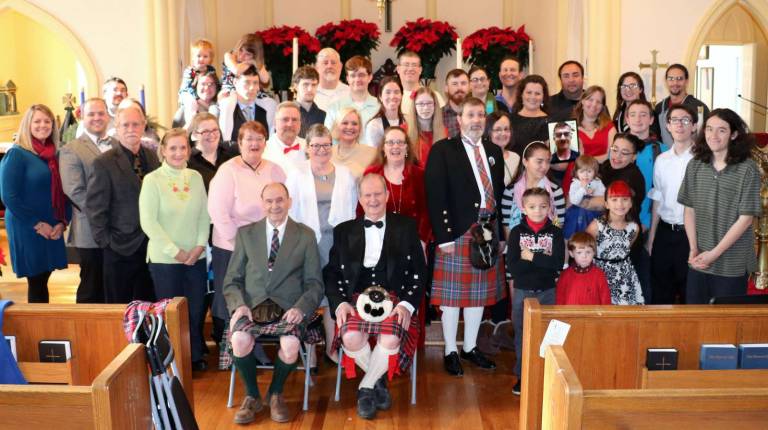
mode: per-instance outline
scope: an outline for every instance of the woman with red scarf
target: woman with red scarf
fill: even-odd
[[[33,105],[26,112],[21,122],[15,145],[8,150],[0,165],[0,195],[6,207],[5,219],[13,271],[19,277],[26,277],[28,284],[28,303],[47,303],[49,298],[47,284],[52,270],[67,268],[67,261],[64,241],[62,236],[71,215],[71,209],[63,191],[56,152],[58,144],[54,115],[48,107],[43,105]]]

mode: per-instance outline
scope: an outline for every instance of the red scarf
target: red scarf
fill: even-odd
[[[66,217],[66,198],[63,190],[56,153],[55,146],[50,136],[44,143],[33,137],[32,144],[34,150],[42,160],[46,162],[50,171],[51,177],[51,186],[52,206],[54,210],[54,217],[58,220],[66,225],[68,221]]]

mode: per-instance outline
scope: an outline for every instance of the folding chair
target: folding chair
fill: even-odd
[[[416,396],[417,380],[417,365],[418,351],[414,351],[410,372],[411,398],[410,404],[415,405],[417,400]],[[336,381],[334,401],[339,402],[340,400],[340,388],[342,376],[342,369],[343,347],[339,347],[338,356],[338,360]]]

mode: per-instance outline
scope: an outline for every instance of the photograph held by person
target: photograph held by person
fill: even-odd
[[[140,144],[146,125],[146,119],[143,112],[137,104],[129,102],[121,104],[116,115],[116,136],[120,144],[94,159],[93,174],[89,178],[85,209],[94,239],[103,250],[103,266],[105,301],[109,303],[127,303],[133,300],[154,300],[154,288],[146,261],[148,239],[140,227],[139,214],[139,194],[144,176],[159,167],[157,154]]]
[[[363,209],[363,215],[334,227],[334,240],[329,262],[324,271],[325,289],[339,329],[339,342],[345,353],[345,368],[354,375],[356,363],[365,373],[358,387],[357,402],[357,415],[366,419],[373,419],[378,410],[389,410],[393,402],[386,383],[390,376],[407,372],[415,350],[420,324],[418,314],[413,314],[419,308],[423,295],[426,266],[417,233],[416,223],[411,218],[387,211],[388,194],[385,179],[377,174],[368,174],[362,178],[358,187],[359,202]],[[393,310],[381,321],[371,320],[370,315],[354,310],[362,295],[370,295],[370,288],[387,291]],[[369,343],[369,337],[376,337],[374,348]]]
[[[76,295],[76,303],[104,303],[105,299],[103,283],[103,251],[94,240],[85,210],[87,201],[88,179],[92,174],[94,159],[103,153],[120,145],[115,138],[106,135],[108,122],[107,104],[100,98],[91,98],[82,106],[82,114],[84,129],[83,134],[62,147],[59,156],[60,167],[63,189],[73,205],[73,214],[66,245],[74,248],[79,258],[80,280]]]
[[[221,165],[210,184],[208,200],[208,211],[213,224],[212,241],[212,258],[211,267],[213,271],[214,287],[214,296],[212,308],[212,316],[227,321],[229,317],[222,292],[224,276],[235,244],[235,238],[238,228],[258,221],[265,216],[260,193],[255,191],[263,189],[265,185],[274,182],[285,182],[287,176],[278,165],[262,158],[267,138],[267,129],[260,123],[252,121],[244,123],[238,133],[238,143],[240,154]]]
[[[71,216],[71,208],[63,191],[56,151],[58,144],[58,134],[55,128],[55,118],[49,107],[37,104],[30,107],[22,118],[15,143],[4,156],[0,165],[0,196],[5,206],[5,225],[8,237],[12,269],[18,278],[26,277],[28,286],[27,299],[29,303],[45,303],[49,302],[48,280],[53,270],[67,268],[67,260],[63,234]]]
[[[297,367],[301,342],[305,340],[302,336],[313,317],[323,295],[323,279],[315,233],[308,227],[292,220],[288,215],[291,204],[287,189],[282,183],[270,183],[259,194],[266,217],[259,221],[241,227],[237,230],[234,249],[224,282],[224,296],[231,315],[229,327],[234,363],[246,387],[246,395],[240,409],[235,413],[234,422],[241,425],[252,422],[264,405],[257,383],[257,359],[252,353],[255,344],[254,339],[261,335],[279,336],[279,348],[270,384],[265,401],[269,405],[271,420],[278,422],[289,422],[291,415],[283,395],[284,385],[293,370]]]
[[[338,112],[338,116],[331,129],[333,138],[338,143],[332,147],[332,161],[336,164],[343,165],[348,168],[357,180],[361,177],[365,170],[375,159],[377,153],[376,149],[370,146],[362,144],[359,141],[361,135],[362,125],[361,117],[358,111],[351,107],[347,107]]]
[[[355,211],[357,204],[357,189],[355,177],[345,166],[332,162],[332,141],[331,132],[321,124],[312,125],[307,134],[307,153],[310,160],[291,173],[286,181],[286,185],[292,198],[292,203],[289,214],[293,220],[305,224],[315,232],[319,249],[321,265],[323,268],[328,262],[328,256],[333,243],[333,228],[340,223],[355,218]],[[325,332],[326,349],[325,353],[329,360],[337,362],[332,346],[334,334],[333,310],[329,308],[328,301],[325,297],[319,307],[324,308],[323,321]]]
[[[188,302],[192,367],[196,370],[204,370],[208,367],[203,357],[202,322],[204,318],[204,297],[206,292],[207,272],[205,252],[210,228],[210,220],[207,210],[207,198],[201,174],[186,167],[190,152],[186,129],[176,128],[168,131],[161,141],[159,154],[162,163],[159,168],[145,176],[139,198],[139,210],[141,227],[149,239],[146,257],[154,284],[156,298],[160,299],[181,296],[186,297]]]

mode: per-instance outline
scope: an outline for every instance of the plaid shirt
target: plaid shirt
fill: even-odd
[[[442,109],[443,119],[443,123],[446,128],[446,136],[450,138],[456,137],[460,136],[461,130],[458,121],[459,114],[453,110],[450,106],[450,104],[446,104]]]

